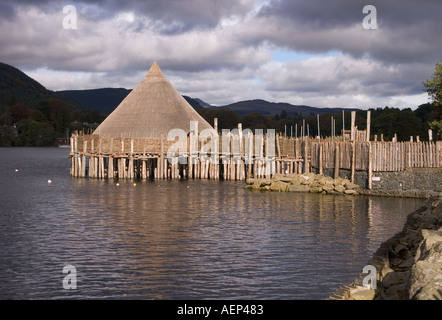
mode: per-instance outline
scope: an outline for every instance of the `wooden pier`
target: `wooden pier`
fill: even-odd
[[[403,171],[409,168],[442,168],[442,141],[433,142],[415,141],[411,138],[408,142],[382,141],[367,141],[362,134],[355,133],[354,140],[338,137],[323,139],[307,137],[292,138],[266,132],[254,133],[249,130],[242,131],[240,124],[238,130],[202,139],[197,132],[191,132],[180,145],[177,140],[167,139],[163,133],[160,138],[101,138],[97,136],[74,133],[71,138],[71,175],[75,177],[133,179],[201,179],[244,180],[251,177],[262,178],[270,178],[277,173],[283,174],[316,172],[322,174],[325,169],[332,169],[334,177],[338,177],[340,170],[350,170],[352,182],[356,171],[366,171],[368,176],[368,187],[371,188],[371,178],[374,172]]]

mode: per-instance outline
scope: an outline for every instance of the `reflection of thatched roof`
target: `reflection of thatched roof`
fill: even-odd
[[[199,131],[208,128],[212,128],[209,123],[202,118],[163,75],[157,63],[154,62],[146,76],[128,95],[119,105],[99,126],[94,132],[94,135],[98,135],[103,138],[107,137],[124,138],[137,138],[160,137],[160,132],[163,132],[166,136],[169,130],[176,128],[182,129],[186,132],[190,132],[190,121],[198,121],[198,127]]]

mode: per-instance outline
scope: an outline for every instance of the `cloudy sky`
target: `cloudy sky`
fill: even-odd
[[[0,61],[19,68],[51,90],[84,89],[111,87],[133,88],[145,75],[153,62],[157,61],[166,77],[181,93],[219,106],[242,100],[255,99],[323,107],[409,107],[414,108],[428,101],[428,96],[423,90],[422,81],[431,77],[436,62],[442,60],[442,0],[279,0],[175,0],[149,1],[88,0],[80,1],[30,0],[0,1]],[[75,7],[76,21],[72,10],[62,10],[67,4]],[[372,5],[377,10],[362,12],[365,5]]]

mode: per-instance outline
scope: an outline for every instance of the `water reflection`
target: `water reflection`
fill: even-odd
[[[111,273],[129,288],[129,294],[144,298],[248,298],[253,297],[276,298],[291,298],[303,296],[303,286],[313,287],[322,285],[319,279],[317,284],[311,281],[330,273],[336,282],[345,272],[336,272],[337,264],[341,263],[351,270],[361,267],[361,255],[365,263],[383,239],[391,224],[397,229],[403,213],[396,210],[387,215],[375,210],[368,211],[373,202],[370,198],[336,195],[272,193],[251,192],[243,189],[242,183],[205,181],[146,181],[140,182],[120,181],[118,188],[115,183],[91,180],[74,180],[71,195],[71,209],[78,212],[80,204],[82,215],[76,228],[84,228],[83,237],[92,237],[90,243],[101,243],[92,256],[110,258],[102,260],[93,259],[94,268],[88,279],[93,286],[93,279],[100,279],[103,273]],[[119,294],[110,283],[112,293]],[[324,293],[318,292],[316,297],[325,297]]]
[[[0,299],[110,298],[124,299],[324,299],[337,288],[352,281],[382,241],[401,230],[407,214],[424,201],[416,199],[405,199],[354,197],[336,195],[251,192],[243,189],[243,183],[196,180],[184,181],[137,181],[135,187],[133,181],[106,181],[70,178],[66,151],[55,149],[0,149],[0,245]],[[63,290],[63,266],[73,264],[77,270],[77,291]]]

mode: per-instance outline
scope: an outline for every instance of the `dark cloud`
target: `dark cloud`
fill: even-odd
[[[418,95],[422,93],[421,82],[432,75],[435,62],[442,58],[442,23],[439,17],[442,5],[439,0],[410,0],[392,1],[340,0],[330,1],[308,0],[291,0],[269,1],[261,8],[259,0],[225,1],[190,0],[146,1],[88,0],[78,1],[32,0],[0,1],[0,56],[3,61],[25,70],[39,70],[44,81],[58,89],[101,86],[131,86],[137,83],[153,62],[157,61],[166,74],[179,76],[175,79],[183,91],[219,103],[258,97],[296,103],[309,103],[305,98],[322,103],[343,101],[350,106],[352,102],[388,99],[395,96]],[[299,52],[319,55],[304,62],[302,58],[284,63],[272,61],[272,50]],[[63,14],[62,7],[69,4],[75,5],[78,15],[78,30],[64,30],[62,26]],[[378,20],[378,30],[364,30],[361,23],[365,15],[361,10],[367,4],[376,5]],[[339,57],[327,55],[330,51],[337,52]]]
[[[442,51],[442,33],[436,30],[442,30],[442,20],[439,15],[442,10],[442,2],[435,0],[429,0],[417,1],[413,0],[391,1],[342,0],[330,1],[308,0],[282,0],[271,2],[260,10],[256,25],[264,26],[258,30],[248,30],[246,36],[249,40],[258,42],[267,41],[296,50],[316,53],[337,50],[350,54],[355,57],[362,57],[367,54],[376,59],[388,63],[401,63],[418,61],[437,61]],[[363,7],[368,4],[376,6],[378,30],[366,30],[362,28],[362,20],[367,15],[362,12]]]
[[[14,6],[10,3],[2,2],[0,2],[0,19],[6,19],[10,20],[14,18],[15,14]]]
[[[36,7],[44,11],[57,11],[65,5],[72,4],[81,9],[83,8],[82,13],[86,19],[109,19],[122,12],[132,11],[138,15],[146,17],[150,20],[148,26],[158,32],[169,34],[184,32],[197,28],[203,29],[216,27],[221,19],[237,15],[241,15],[249,11],[253,6],[254,2],[251,0],[244,0],[240,1],[236,0],[211,1],[203,0],[170,0],[166,1],[152,0],[141,1],[137,0],[119,1],[121,0],[92,0],[70,1],[62,2],[54,0],[43,0],[39,1],[23,0],[13,1],[13,7],[30,6]],[[7,5],[8,10],[12,8],[11,1],[0,1],[0,5]]]

